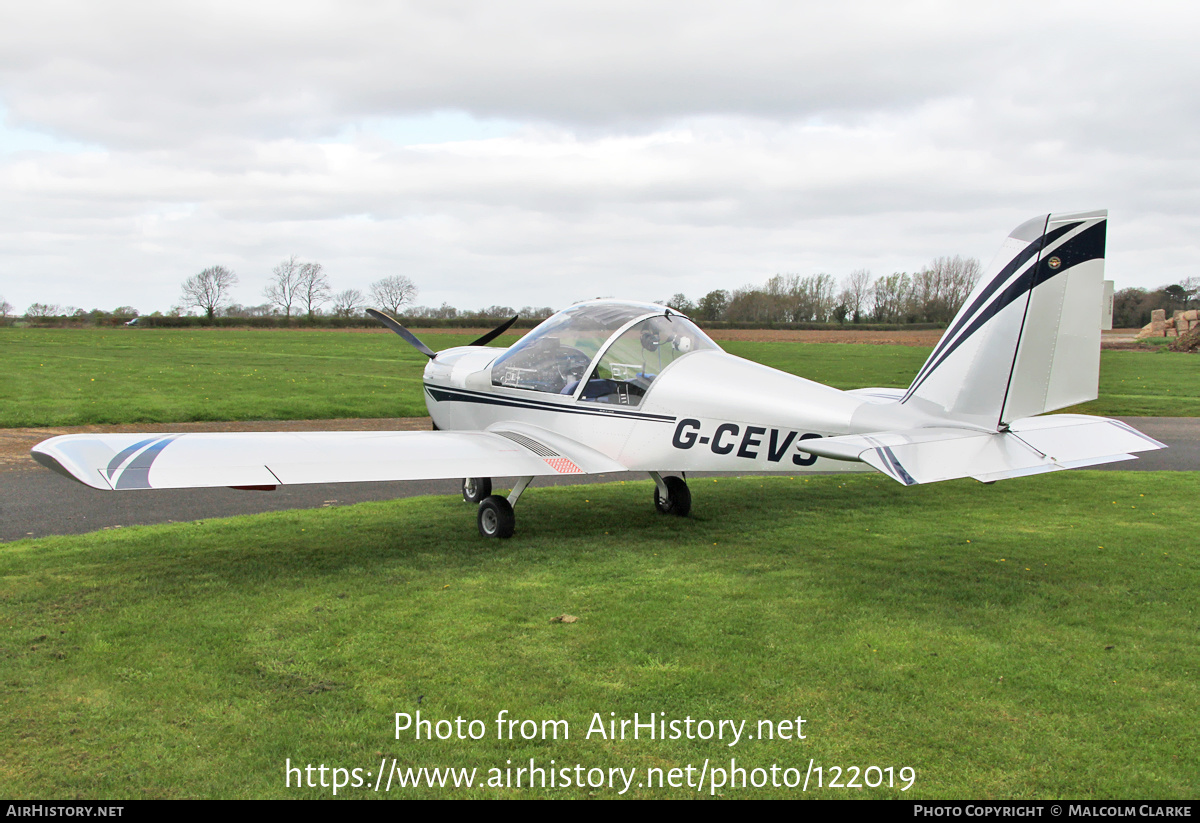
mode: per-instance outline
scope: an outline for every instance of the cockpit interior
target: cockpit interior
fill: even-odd
[[[675,360],[692,352],[720,348],[686,317],[652,304],[594,301],[560,311],[525,336],[494,362],[491,373],[493,385],[575,397],[579,401],[637,407],[657,376]]]

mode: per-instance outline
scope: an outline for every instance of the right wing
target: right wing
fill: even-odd
[[[89,486],[104,490],[212,487],[269,487],[294,484],[573,474],[624,471],[624,466],[584,445],[531,426],[500,423],[487,432],[317,432],[142,434],[82,434],[56,437],[34,446],[31,454],[39,463]]]

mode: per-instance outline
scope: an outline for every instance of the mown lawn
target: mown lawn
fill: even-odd
[[[264,330],[165,330],[143,329],[92,330],[0,329],[6,367],[0,374],[0,426],[69,425],[99,423],[419,416],[426,414],[420,375],[427,359],[393,335],[314,331]],[[471,342],[471,335],[454,336],[458,343]]]
[[[321,331],[180,329],[119,329],[0,329],[5,368],[0,371],[0,427],[209,420],[323,419],[346,417],[394,417],[426,415],[420,380],[425,358],[393,335]],[[1070,410],[1120,416],[1195,416],[1200,405],[1200,358],[1183,353],[1103,352],[1099,400]],[[927,356],[927,349],[902,346],[782,343],[724,342],[729,352],[840,388],[908,385]],[[422,333],[434,350],[469,343],[475,335]],[[518,338],[509,334],[496,342],[507,346]]]
[[[912,789],[809,788],[809,796],[951,798],[1195,798],[1200,790],[1200,612],[1200,564],[1192,538],[1200,473],[1071,472],[984,485],[968,481],[904,488],[879,475],[693,481],[694,517],[682,520],[653,513],[650,482],[532,490],[520,499],[517,536],[506,542],[477,538],[472,509],[456,499],[430,498],[14,542],[0,551],[0,795],[12,798],[321,797],[332,788],[286,788],[286,762],[377,772],[380,766],[476,768],[478,779],[522,765],[632,769],[643,784],[649,769],[709,770],[736,765],[748,769],[873,766],[914,769]],[[698,720],[773,721],[804,719],[805,740],[608,740],[586,734],[593,719],[630,719],[634,713]],[[487,732],[478,740],[396,740],[395,714],[419,711],[426,720],[481,719]],[[614,797],[618,789],[557,788],[391,789],[390,797]],[[513,720],[567,720],[570,739],[498,740],[495,719],[502,710]],[[798,788],[719,788],[723,797],[798,797]],[[697,790],[635,784],[624,796],[692,797]],[[338,796],[373,797],[374,776]],[[564,613],[580,618],[572,624],[550,622]]]

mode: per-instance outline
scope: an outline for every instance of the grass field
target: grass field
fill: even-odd
[[[303,419],[418,416],[426,414],[420,380],[425,358],[391,334],[272,330],[0,329],[5,367],[0,373],[0,427],[204,420]],[[1100,399],[1071,411],[1124,416],[1195,416],[1200,405],[1200,359],[1183,353],[1103,352]],[[917,347],[727,341],[724,345],[731,353],[841,388],[908,385],[929,352]],[[434,350],[470,342],[475,335],[425,334]],[[508,335],[498,342],[506,346],[517,338]]]
[[[809,797],[1195,798],[1200,791],[1199,563],[1192,540],[1200,474],[1071,472],[987,486],[967,481],[904,488],[878,475],[694,481],[694,517],[682,521],[653,513],[650,483],[533,490],[521,499],[517,537],[503,543],[476,538],[473,513],[460,500],[422,499],[15,542],[1,552],[0,795],[12,798],[329,797],[331,789],[285,789],[285,760],[376,772],[383,759],[408,767],[476,767],[479,781],[510,765],[638,769],[628,796],[692,797],[695,788],[637,788],[649,769],[721,768],[820,767],[912,767],[912,789],[809,788]],[[608,740],[584,737],[595,713],[610,714],[743,721],[805,719],[806,740]],[[419,710],[424,718],[486,721],[481,740],[396,740],[393,714]],[[612,789],[394,789],[390,797],[613,797]],[[494,720],[501,709],[517,720],[568,720],[570,740],[496,740]],[[798,796],[798,789],[746,788],[720,788],[724,797]],[[367,788],[345,788],[338,796],[376,796]],[[565,612],[580,618],[571,625],[549,622]]]
[[[96,423],[416,416],[426,415],[420,380],[426,358],[392,335],[271,330],[28,330],[0,329],[0,345],[4,345],[6,369],[0,376],[0,426],[66,425]],[[449,336],[467,343],[473,338],[466,336]]]

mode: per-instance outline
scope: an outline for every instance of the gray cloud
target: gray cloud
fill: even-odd
[[[270,266],[291,253],[321,259],[340,288],[402,270],[424,287],[424,303],[563,302],[579,296],[578,282],[603,283],[603,293],[652,298],[760,281],[779,271],[843,273],[863,265],[882,273],[918,266],[937,254],[989,256],[1009,227],[1049,209],[1111,207],[1110,274],[1122,285],[1156,285],[1195,273],[1197,196],[1196,13],[1176,4],[1020,3],[984,7],[954,3],[611,3],[206,4],[202,7],[119,3],[49,3],[11,13],[0,30],[0,98],[9,128],[55,136],[45,150],[0,154],[0,292],[21,309],[31,301],[169,307],[183,277],[217,261],[240,270],[240,302],[256,303]],[[393,139],[445,111],[462,111],[462,141],[413,146]],[[470,124],[490,118],[512,126],[495,130]]]
[[[1045,131],[1064,120],[1120,125],[1132,106],[1171,119],[1196,114],[1186,69],[1194,66],[1190,35],[1195,33],[1195,13],[1187,5],[1142,5],[1135,14],[1122,3],[877,3],[813,4],[785,2],[605,3],[229,3],[198,6],[114,2],[45,4],[26,11],[0,34],[0,64],[7,101],[16,120],[114,146],[175,145],[202,136],[232,134],[264,138],[328,136],[350,119],[452,108],[487,117],[511,117],[608,130],[702,114],[758,116],[786,120],[821,115],[842,120],[958,96],[1003,106],[1008,130]]]

